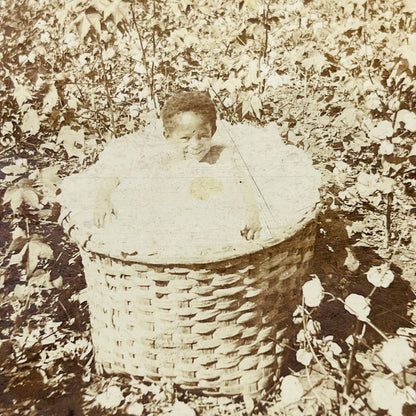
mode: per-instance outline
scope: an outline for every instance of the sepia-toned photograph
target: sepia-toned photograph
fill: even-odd
[[[416,0],[0,0],[0,416],[416,416]]]

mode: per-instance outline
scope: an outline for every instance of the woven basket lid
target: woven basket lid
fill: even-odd
[[[86,250],[126,261],[150,264],[203,264],[227,260],[253,253],[287,240],[305,227],[309,222],[314,220],[320,208],[319,197],[320,176],[314,169],[308,155],[293,146],[284,145],[277,132],[277,128],[271,125],[262,128],[249,125],[233,125],[220,120],[214,139],[214,145],[232,148],[235,158],[241,169],[246,171],[257,194],[257,200],[260,208],[263,228],[260,238],[249,241],[240,236],[228,240],[223,238],[216,242],[215,235],[226,235],[221,224],[238,220],[241,211],[233,210],[232,205],[226,213],[221,212],[221,207],[214,213],[217,230],[202,225],[198,232],[195,232],[196,221],[189,230],[178,228],[169,230],[169,222],[163,223],[163,218],[157,218],[157,210],[155,207],[155,220],[148,219],[140,224],[140,219],[131,221],[122,228],[116,221],[101,229],[88,225],[70,203],[61,203],[62,207],[60,220],[65,230],[77,244]],[[143,134],[155,140],[161,136],[161,126],[158,122],[149,126]],[[173,204],[169,197],[178,199],[178,194],[165,192],[163,202],[168,207]],[[132,193],[130,189],[125,200],[124,211],[141,201],[128,200]],[[284,209],[279,209],[279,199],[285,203],[293,199],[285,208],[288,219],[278,222],[284,214]],[[85,195],[73,195],[73,201],[89,198]],[[182,215],[184,210],[178,207],[175,216],[175,220]],[[164,224],[163,233],[158,232],[158,224]],[[146,234],[147,225],[156,232]],[[88,170],[78,177],[88,178]],[[146,205],[150,204],[144,196],[142,200]],[[68,177],[65,181],[71,184],[72,178]],[[135,246],[135,238],[142,241]],[[297,190],[297,183],[304,184]],[[152,205],[148,210],[152,216]],[[293,177],[301,180],[293,182]],[[286,181],[286,187],[281,186]],[[277,190],[274,194],[274,184]]]

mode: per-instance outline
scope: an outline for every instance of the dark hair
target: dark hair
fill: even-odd
[[[173,117],[180,113],[191,111],[203,117],[211,126],[212,133],[215,133],[216,129],[216,110],[214,105],[210,98],[208,93],[197,91],[191,91],[189,92],[180,92],[175,94],[167,100],[161,112],[164,129],[169,132],[173,126]]]

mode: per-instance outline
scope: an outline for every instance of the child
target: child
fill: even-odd
[[[212,138],[216,131],[216,112],[215,107],[207,94],[197,91],[179,93],[170,98],[162,110],[163,134],[173,152],[164,159],[165,163],[170,164],[182,160],[187,161],[192,160],[202,163],[215,164],[225,148],[218,146],[212,146]],[[261,229],[259,213],[254,186],[246,173],[239,169],[234,161],[234,172],[238,177],[247,215],[245,227],[240,232],[242,236],[248,240],[258,238]],[[94,212],[94,224],[99,228],[104,226],[107,221],[111,221],[112,215],[116,215],[111,200],[112,193],[120,184],[122,177],[105,178],[101,180],[97,194]],[[208,178],[198,178],[202,181],[195,180],[191,181],[190,192],[195,198],[202,199],[209,196],[210,192],[221,192],[224,188],[219,181]]]

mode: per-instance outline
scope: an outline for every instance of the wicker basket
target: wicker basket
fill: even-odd
[[[279,377],[285,354],[284,341],[290,334],[291,316],[300,299],[301,287],[307,277],[309,264],[313,256],[316,227],[315,219],[319,209],[319,204],[297,224],[286,232],[285,239],[266,242],[260,250],[236,256],[229,252],[210,262],[205,259],[193,259],[193,264],[183,260],[163,263],[160,257],[155,265],[137,259],[124,259],[100,253],[89,247],[90,240],[70,221],[70,215],[64,216],[63,226],[79,244],[85,269],[96,366],[108,373],[126,373],[154,380],[168,379],[183,388],[200,391],[207,394],[232,395],[236,394],[263,395]]]

